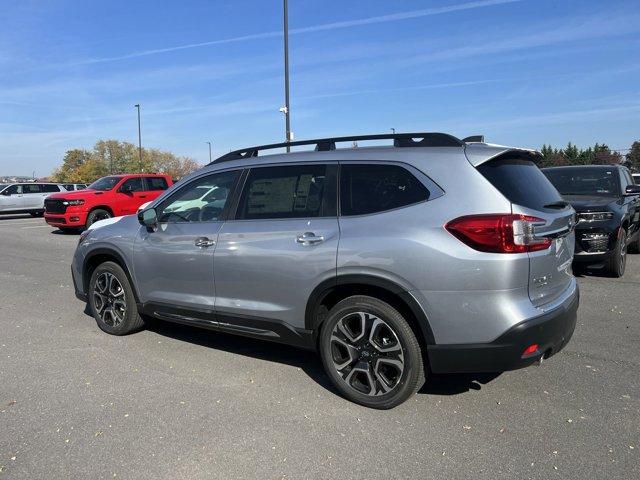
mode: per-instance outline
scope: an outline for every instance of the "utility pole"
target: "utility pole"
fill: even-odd
[[[286,141],[288,144],[291,140],[290,119],[289,81],[289,60],[288,37],[288,0],[284,0],[284,58],[285,80],[285,105],[283,109],[280,110],[285,114],[286,132]],[[285,151],[290,152],[290,148],[288,145]]]
[[[209,158],[210,164],[212,161],[212,142],[208,141],[206,143],[208,144],[209,150]]]
[[[137,108],[138,124],[138,129],[139,151],[139,161],[140,171],[143,172],[143,167],[141,137],[141,127],[140,108],[140,104],[135,104],[137,105],[133,105]]]

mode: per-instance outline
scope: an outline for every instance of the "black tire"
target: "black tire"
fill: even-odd
[[[418,391],[425,381],[425,370],[420,345],[411,327],[399,312],[385,302],[369,296],[352,296],[341,301],[330,310],[322,326],[319,338],[319,350],[326,373],[340,393],[349,400],[371,408],[388,409],[398,406]],[[356,341],[351,341],[359,335],[358,330],[362,331],[362,338]],[[386,353],[379,351],[383,345],[390,345],[382,350],[393,350]],[[356,324],[363,325],[361,329]]]
[[[623,277],[626,268],[627,238],[627,233],[624,228],[620,227],[618,233],[615,246],[611,256],[606,263],[606,269],[608,274],[615,278]]]
[[[640,253],[640,232],[636,232],[636,236],[634,240],[629,244],[628,248],[628,252],[631,253],[636,254]]]
[[[133,290],[125,273],[119,265],[113,262],[104,262],[97,267],[92,274],[89,284],[88,300],[91,311],[100,329],[112,335],[125,335],[142,329],[144,325],[143,318],[139,315]]]
[[[91,225],[97,221],[113,217],[110,212],[106,210],[97,208],[91,211],[87,217],[86,223],[85,225],[87,229]]]

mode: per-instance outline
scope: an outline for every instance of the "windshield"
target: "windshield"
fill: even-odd
[[[117,184],[121,177],[109,176],[100,178],[100,179],[91,184],[88,188],[93,190],[106,191],[110,190]]]
[[[619,180],[619,176],[616,169],[612,168],[595,168],[581,167],[579,168],[563,168],[544,170],[544,172],[551,182],[562,195],[591,195],[614,196],[618,195],[620,191]]]

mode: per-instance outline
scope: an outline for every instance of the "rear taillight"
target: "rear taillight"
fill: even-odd
[[[460,240],[475,250],[494,253],[521,253],[548,249],[553,241],[549,238],[535,238],[534,233],[534,225],[545,225],[545,220],[535,217],[516,214],[485,214],[460,217],[451,221],[445,225],[446,229]]]

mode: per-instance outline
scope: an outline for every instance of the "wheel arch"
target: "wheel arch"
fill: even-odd
[[[88,296],[89,290],[89,284],[91,276],[97,267],[104,262],[111,261],[117,264],[122,268],[126,275],[134,295],[137,304],[140,304],[140,300],[135,283],[133,282],[133,278],[124,257],[116,250],[108,248],[96,248],[87,254],[82,265],[82,270],[83,288]]]
[[[329,309],[339,301],[350,296],[363,294],[378,298],[388,303],[402,314],[411,325],[418,337],[420,344],[424,347],[435,344],[435,339],[426,314],[423,309],[413,296],[404,288],[390,280],[372,275],[360,274],[347,274],[326,280],[318,285],[311,294],[308,300],[305,311],[305,329],[312,331],[316,339],[320,327],[324,320]]]
[[[97,205],[90,208],[87,214],[88,215],[95,210],[100,209],[107,211],[111,216],[115,216],[113,211],[112,208],[106,205]]]

